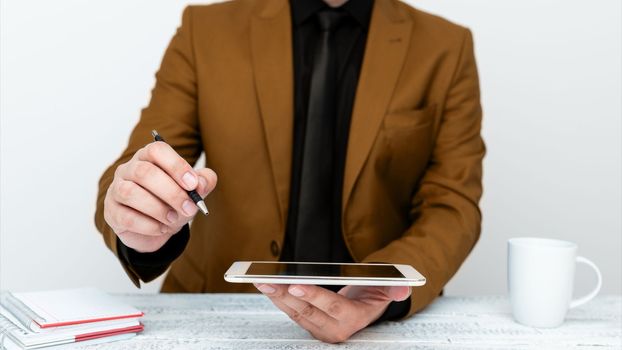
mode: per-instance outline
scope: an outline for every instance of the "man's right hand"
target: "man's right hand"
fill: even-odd
[[[183,225],[187,224],[198,211],[196,204],[191,200],[186,191],[196,190],[201,197],[207,196],[216,186],[217,178],[215,172],[208,168],[195,170],[165,142],[153,142],[136,152],[131,160],[117,167],[113,180],[107,191],[104,203],[104,219],[125,245],[139,252],[154,252],[163,246],[171,236],[180,231]]]

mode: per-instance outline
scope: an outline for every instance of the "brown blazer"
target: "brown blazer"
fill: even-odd
[[[365,54],[352,115],[343,189],[343,233],[347,247],[355,261],[411,264],[427,277],[427,285],[413,289],[411,314],[429,304],[458,269],[479,238],[481,218],[478,203],[481,195],[482,160],[485,150],[480,134],[481,112],[478,79],[470,30],[393,0],[375,0]],[[166,292],[247,292],[255,290],[252,285],[226,283],[222,276],[234,260],[277,260],[283,243],[288,205],[292,154],[293,96],[292,40],[289,4],[287,0],[227,1],[207,6],[190,6],[184,12],[181,25],[165,53],[149,105],[145,108],[120,158],[106,170],[100,181],[95,221],[109,248],[116,253],[116,236],[103,218],[103,200],[117,166],[129,160],[136,151],[151,141],[150,129],[162,130],[171,145],[192,165],[204,151],[207,164],[220,176],[217,188],[206,200],[211,213],[208,217],[197,215],[191,226],[191,238],[186,250],[173,264],[162,288]],[[138,278],[129,265],[123,267],[138,286]]]

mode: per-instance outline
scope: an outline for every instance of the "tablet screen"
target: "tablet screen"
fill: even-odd
[[[353,265],[331,264],[283,263],[252,263],[246,272],[246,275],[261,276],[273,276],[277,275],[281,276],[310,277],[334,277],[357,278],[406,278],[398,269],[391,265]]]

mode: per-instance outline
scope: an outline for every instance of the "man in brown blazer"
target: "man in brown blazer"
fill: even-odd
[[[393,0],[253,0],[187,7],[181,25],[164,55],[149,105],[145,108],[120,158],[106,170],[100,181],[95,222],[109,248],[117,255],[131,280],[139,287],[139,280],[150,281],[171,267],[161,290],[167,292],[250,292],[253,285],[225,283],[222,275],[234,260],[320,260],[410,264],[427,277],[427,285],[410,290],[404,287],[345,287],[337,292],[317,286],[255,285],[304,329],[320,340],[339,343],[374,321],[409,316],[428,305],[439,294],[472,249],[479,236],[482,163],[485,150],[480,134],[481,112],[478,79],[470,30]],[[194,189],[205,198],[212,214],[195,216],[197,209],[185,192]],[[150,130],[157,129],[169,143],[150,142]],[[203,151],[209,168],[192,168]]]

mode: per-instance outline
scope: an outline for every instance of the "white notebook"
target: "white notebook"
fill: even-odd
[[[34,349],[38,348],[72,343],[77,342],[96,342],[120,340],[134,335],[143,330],[143,327],[137,319],[127,320],[124,319],[97,323],[85,323],[73,326],[58,327],[46,329],[39,333],[33,332],[25,327],[6,309],[0,306],[0,348],[13,349]]]
[[[66,343],[61,343],[54,345],[50,345],[31,347],[25,347],[16,343],[10,338],[6,337],[0,342],[0,346],[4,346],[4,348],[0,348],[4,350],[23,350],[38,349],[44,347],[51,350],[60,349],[66,350],[69,348],[73,348],[70,344]],[[98,338],[85,341],[82,342],[78,345],[81,347],[85,345],[92,345],[117,341],[129,339],[135,336],[137,333],[126,333],[102,338]]]
[[[34,332],[40,332],[44,329],[97,322],[119,320],[135,320],[143,316],[142,312],[131,306],[119,301],[107,294],[94,288],[79,288],[62,290],[16,293],[6,293],[1,300],[2,305],[16,317],[25,327]]]

